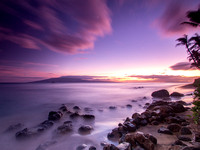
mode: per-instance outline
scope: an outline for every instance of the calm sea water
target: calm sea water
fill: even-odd
[[[0,149],[5,150],[40,150],[36,148],[41,144],[44,144],[49,141],[56,141],[56,143],[41,150],[75,150],[78,145],[85,144],[89,146],[92,145],[101,150],[100,142],[104,141],[109,143],[113,142],[106,140],[107,133],[111,131],[112,128],[116,127],[118,123],[123,121],[126,117],[131,117],[132,113],[145,111],[143,107],[147,102],[149,103],[153,101],[151,94],[153,91],[161,89],[167,89],[171,92],[176,91],[186,94],[191,93],[193,89],[180,89],[179,87],[184,84],[172,83],[75,83],[71,84],[4,84],[0,85]],[[25,140],[16,140],[15,135],[17,131],[9,132],[4,131],[11,125],[19,123],[24,124],[24,128],[26,127],[30,128],[35,126],[47,119],[49,111],[56,110],[62,105],[60,104],[66,104],[72,111],[72,107],[76,105],[82,108],[80,113],[85,114],[94,114],[96,118],[94,122],[89,122],[82,120],[73,120],[74,133],[60,136],[55,135],[55,129],[65,121],[69,120],[68,116],[64,116],[60,121],[55,123],[53,127],[39,136]],[[94,129],[90,135],[80,135],[77,130],[82,125],[91,125]],[[188,102],[192,101],[192,96],[187,96],[181,99]],[[83,111],[86,106],[93,110],[89,112]],[[108,106],[116,106],[117,110],[110,110]],[[125,106],[130,103],[133,107],[129,109]],[[136,100],[136,102],[132,102],[132,100]]]

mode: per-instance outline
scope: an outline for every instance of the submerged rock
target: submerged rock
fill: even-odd
[[[114,110],[118,107],[115,106],[109,106],[109,109]]]
[[[73,113],[70,115],[70,118],[74,119],[75,118],[80,117],[80,114],[77,112]]]
[[[127,104],[126,107],[128,108],[132,108],[132,105],[131,104]]]
[[[81,116],[85,119],[95,119],[95,116],[90,114],[85,114]]]
[[[48,120],[50,120],[55,121],[60,119],[61,118],[63,114],[59,111],[55,112],[57,111],[51,111],[50,113],[49,111]]]
[[[59,110],[64,111],[62,112],[68,111],[67,107],[63,104],[59,109]]]
[[[39,131],[40,132],[45,130],[53,126],[54,123],[51,121],[47,120],[43,122],[38,125],[38,127],[37,131]]]
[[[31,131],[27,128],[24,129],[20,131],[19,131],[15,134],[16,138],[20,139],[25,138],[32,136],[36,134],[36,132],[33,132]]]
[[[156,98],[160,98],[169,97],[169,92],[167,90],[163,89],[161,90],[159,90],[152,93],[151,96]]]
[[[20,123],[16,123],[18,124],[11,125],[8,127],[6,131],[11,132],[11,131],[15,131],[22,128],[24,125]]]
[[[65,123],[57,128],[57,133],[61,134],[65,134],[71,132],[73,129],[72,123],[68,122],[70,123],[63,122]]]
[[[73,109],[76,110],[80,110],[82,109],[78,106],[74,106]]]
[[[84,125],[82,126],[81,126],[78,130],[80,134],[90,134],[93,129],[90,125]]]
[[[41,144],[35,149],[38,150],[45,150],[52,145],[53,145],[57,143],[57,141],[48,141],[43,144]]]

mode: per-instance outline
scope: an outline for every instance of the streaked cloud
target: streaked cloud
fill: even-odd
[[[173,70],[197,70],[195,68],[191,66],[191,63],[187,62],[181,62],[177,63],[169,67]]]
[[[97,37],[106,35],[112,31],[111,24],[110,11],[106,4],[106,0],[86,0],[82,1],[78,0],[43,0],[45,1],[35,0],[25,1],[21,2],[13,0],[2,0],[0,3],[0,11],[3,17],[4,21],[0,23],[0,42],[9,41],[18,45],[24,48],[31,49],[41,49],[41,46],[57,52],[62,52],[71,54],[80,53],[84,53],[88,49],[94,48],[94,43]]]

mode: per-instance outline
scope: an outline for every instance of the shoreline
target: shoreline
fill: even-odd
[[[192,116],[191,108],[186,106],[191,105],[183,101],[171,101],[163,95],[158,101],[154,101],[150,104],[148,106],[145,111],[140,114],[134,113],[131,118],[126,118],[123,124],[119,123],[118,127],[114,128],[107,136],[110,141],[118,141],[118,145],[108,144],[104,146],[103,150],[130,150],[134,149],[141,150],[200,150],[200,126],[195,124],[190,116],[188,115]],[[194,88],[193,84],[189,84],[191,85],[182,86],[182,88]],[[176,95],[181,97],[181,93],[180,95]]]

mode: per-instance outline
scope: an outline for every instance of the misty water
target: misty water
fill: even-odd
[[[153,91],[161,89],[166,89],[170,92],[177,91],[186,94],[191,93],[194,89],[184,89],[178,88],[184,84],[172,83],[72,83],[68,84],[0,84],[0,149],[3,150],[56,150],[76,150],[77,146],[83,144],[87,145],[86,150],[90,145],[94,146],[98,149],[102,149],[101,142],[116,143],[107,139],[107,133],[109,132],[121,122],[122,123],[126,117],[131,117],[132,114],[136,112],[140,113],[145,110],[145,103],[150,103],[155,99],[152,99],[151,94]],[[72,108],[78,105],[81,109],[79,113],[82,114],[91,114],[95,115],[95,120],[91,121],[85,120],[83,118],[71,119],[67,113],[49,129],[36,136],[20,140],[16,139],[15,134],[16,132],[25,128],[32,128],[44,121],[48,119],[48,113],[51,111],[57,111],[62,104],[65,104],[69,110],[74,111]],[[56,132],[57,127],[61,125],[67,120],[71,120],[73,125],[73,132],[66,134],[59,135]],[[82,125],[91,125],[94,129],[90,134],[84,135],[79,134],[78,129]],[[10,131],[6,131],[9,126],[19,123],[24,125],[21,129]],[[181,99],[187,102],[192,102],[192,96],[186,96]],[[109,109],[109,106],[117,106],[114,110]],[[127,104],[131,104],[133,108],[126,107]],[[89,111],[84,109],[85,108],[90,108]],[[174,100],[181,100],[179,99],[171,99]],[[136,100],[133,103],[132,100]]]

